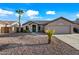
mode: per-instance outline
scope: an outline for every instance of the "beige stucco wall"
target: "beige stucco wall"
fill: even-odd
[[[36,32],[38,32],[38,24],[34,23],[30,23],[32,24],[27,24],[23,26],[23,29],[26,30],[26,26],[28,26],[31,33],[32,31],[32,25],[36,25]]]
[[[65,30],[66,33],[70,32],[73,33],[73,27],[74,23],[73,25],[72,23],[62,19],[58,19],[60,20],[57,20],[53,22],[51,22],[45,26],[45,30],[53,30],[53,26],[54,27],[58,27],[57,26],[60,28],[54,28],[56,31],[62,31],[59,33],[63,33]],[[64,27],[66,26],[67,27],[68,25],[68,30]],[[62,25],[63,26],[65,26],[61,29],[60,29]]]
[[[17,27],[19,27],[19,26],[18,22],[16,22],[10,25],[12,26],[9,26],[13,28],[12,29],[11,33],[16,32],[17,31]]]
[[[39,25],[40,27],[40,32],[43,32],[44,30],[44,25]]]
[[[44,28],[44,26],[42,25],[37,25],[39,24],[33,23],[29,24],[27,24],[22,26],[24,30],[26,30],[26,26],[28,26],[31,33],[32,31],[32,25],[36,25],[36,32],[39,32],[38,27],[39,26],[40,26],[40,32],[43,32]]]

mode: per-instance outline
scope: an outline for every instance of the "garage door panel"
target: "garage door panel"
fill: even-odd
[[[1,27],[1,33],[8,33],[13,29],[11,27]]]
[[[49,29],[51,30],[55,30],[56,33],[70,33],[70,26],[64,26],[60,25],[62,26],[50,26]]]

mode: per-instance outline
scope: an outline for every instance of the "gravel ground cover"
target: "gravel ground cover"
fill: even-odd
[[[1,36],[0,39],[0,54],[3,55],[78,55],[79,54],[79,50],[77,50],[71,46],[60,40],[53,36],[52,39],[51,44],[47,44],[47,35],[41,34],[34,34],[20,33],[17,34],[16,32],[15,34],[11,34],[6,36]]]

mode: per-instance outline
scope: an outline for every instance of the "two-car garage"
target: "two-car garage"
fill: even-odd
[[[66,19],[62,17],[61,17],[59,18],[58,18],[46,24],[45,29],[46,30],[55,30],[56,35],[57,34],[60,34],[73,33],[73,30],[74,26],[73,28],[74,23],[73,22]]]
[[[13,30],[12,29],[11,27],[10,27],[1,27],[1,33],[8,33]]]

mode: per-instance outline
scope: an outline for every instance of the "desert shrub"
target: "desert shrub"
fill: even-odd
[[[56,34],[55,33],[55,30],[45,30],[45,34],[46,32],[48,36],[48,43],[52,42],[51,41],[52,35]]]
[[[31,32],[28,30],[23,30],[24,34],[25,33]]]

